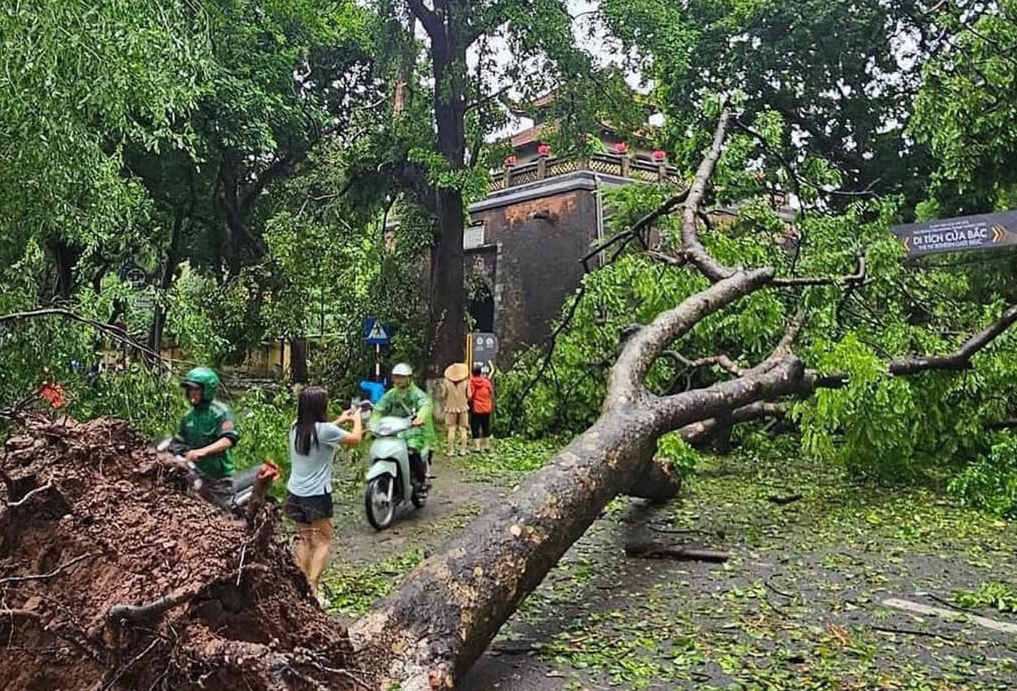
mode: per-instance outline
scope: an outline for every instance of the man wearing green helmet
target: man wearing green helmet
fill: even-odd
[[[237,442],[238,436],[233,415],[229,407],[216,399],[220,383],[219,377],[211,368],[197,367],[189,371],[182,383],[191,406],[183,418],[177,436],[189,449],[185,458],[194,464],[203,481],[199,495],[221,508],[228,509],[233,492],[232,474],[234,469],[232,448]]]

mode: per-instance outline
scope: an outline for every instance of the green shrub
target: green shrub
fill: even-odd
[[[951,480],[949,487],[950,491],[967,505],[983,509],[1000,516],[1012,519],[1017,518],[1017,439],[1012,433],[1007,433],[993,443],[988,453],[967,467]]]

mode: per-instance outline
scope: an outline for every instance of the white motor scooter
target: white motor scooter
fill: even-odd
[[[426,505],[429,486],[431,452],[427,451],[423,456],[423,480],[418,480],[412,472],[408,447],[404,437],[412,428],[412,419],[396,417],[383,417],[369,429],[373,437],[369,452],[369,467],[366,477],[365,510],[368,521],[376,530],[383,530],[391,525],[399,509],[410,504],[418,510]]]

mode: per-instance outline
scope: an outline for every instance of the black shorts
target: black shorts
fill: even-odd
[[[491,432],[490,421],[491,417],[491,413],[472,413],[470,417],[470,422],[472,437],[478,439],[490,437]]]
[[[332,495],[329,493],[307,497],[303,497],[287,492],[287,496],[284,509],[286,515],[297,523],[310,524],[319,519],[329,518],[333,517],[333,504]]]

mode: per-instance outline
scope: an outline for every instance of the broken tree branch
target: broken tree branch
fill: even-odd
[[[640,329],[629,338],[618,359],[610,377],[607,399],[614,404],[633,399],[645,390],[643,382],[650,368],[663,351],[665,346],[687,332],[702,319],[743,297],[761,288],[772,279],[773,269],[768,267],[747,272],[739,270],[730,277],[719,281],[703,291],[688,298],[677,307],[662,313],[650,324]]]
[[[652,250],[645,253],[648,258],[674,268],[680,268],[687,265],[688,259],[682,255],[675,255],[655,250]]]
[[[4,619],[23,618],[41,620],[42,617],[40,613],[33,610],[18,608],[12,608],[10,609],[0,609],[0,623],[2,623]]]
[[[804,307],[800,307],[787,328],[784,335],[769,358],[782,357],[790,354],[793,346],[805,325],[808,318],[808,312]]]
[[[0,410],[0,419],[13,419],[18,417],[35,401],[39,399],[38,392],[33,392],[6,408]]]
[[[971,358],[989,345],[1017,321],[1017,305],[1011,305],[998,319],[989,326],[972,336],[956,351],[948,355],[919,356],[891,361],[887,367],[887,373],[893,376],[907,376],[930,370],[962,370],[971,368]],[[847,385],[848,377],[846,373],[831,373],[825,374],[809,371],[806,376],[805,391],[812,391],[819,388],[839,388]]]
[[[169,364],[163,359],[162,355],[152,350],[145,344],[139,341],[118,327],[78,314],[71,310],[63,308],[43,308],[35,310],[0,315],[0,324],[53,316],[58,316],[90,327],[130,347],[145,355],[146,359],[158,364],[169,370]]]
[[[783,417],[788,410],[785,404],[759,401],[739,408],[733,411],[730,416],[730,424],[736,424],[768,417]],[[681,430],[682,438],[689,444],[696,445],[709,438],[714,432],[719,424],[715,417],[685,426]]]
[[[786,329],[785,333],[772,352],[756,366],[746,371],[746,374],[753,375],[763,372],[779,363],[784,358],[792,354],[793,346],[805,325],[808,318],[808,313],[805,307],[800,307]]]
[[[713,550],[694,548],[687,548],[650,542],[645,543],[632,543],[625,546],[626,556],[651,559],[672,559],[684,561],[702,561],[716,563],[723,563],[729,560],[731,556],[730,553]]]
[[[885,626],[881,625],[872,625],[871,628],[875,631],[885,633],[937,638],[949,641],[954,641],[956,639],[941,633],[933,631],[925,631],[914,629],[909,629]]]
[[[982,427],[987,431],[999,431],[1013,429],[1017,429],[1017,418],[1009,418],[1009,419],[987,423]]]
[[[734,269],[725,266],[716,261],[706,250],[699,238],[697,229],[698,213],[709,182],[722,151],[731,115],[729,110],[725,108],[718,122],[711,147],[698,168],[683,208],[681,235],[683,253],[706,277],[715,282],[731,277],[735,273]]]
[[[178,589],[165,596],[141,605],[135,605],[119,604],[111,606],[105,618],[115,626],[119,626],[124,622],[134,622],[145,621],[159,616],[165,612],[196,597],[200,592],[206,588],[206,583]]]
[[[969,338],[957,351],[949,355],[916,357],[899,360],[890,363],[888,369],[891,374],[897,376],[909,375],[928,370],[957,370],[970,368],[970,359],[988,345],[1017,321],[1017,304],[1009,307],[998,320],[985,329]]]
[[[808,384],[805,379],[806,371],[802,362],[795,355],[790,355],[774,366],[761,373],[724,382],[705,388],[658,398],[655,412],[662,418],[662,426],[668,429],[683,427],[694,419],[698,422],[728,411],[732,411],[758,401],[790,395],[799,395],[807,389]],[[698,414],[691,409],[696,406],[703,414]]]
[[[860,253],[856,259],[856,269],[854,273],[842,276],[826,277],[774,278],[772,285],[778,287],[800,287],[830,285],[839,285],[847,287],[855,287],[864,283],[867,279],[866,254]]]
[[[669,214],[676,208],[688,199],[690,193],[690,189],[685,189],[670,198],[653,211],[643,217],[626,230],[618,233],[595,247],[581,259],[585,274],[591,272],[589,261],[611,246],[624,240],[626,244],[634,238],[639,239],[645,251],[648,244],[644,236],[644,232],[651,228],[657,220]],[[656,254],[651,251],[647,254]]]
[[[785,506],[803,499],[804,495],[800,493],[795,493],[787,496],[775,495],[771,495],[767,497],[768,501],[779,506]]]
[[[764,580],[764,586],[771,591],[777,595],[783,597],[787,599],[793,599],[794,596],[776,588],[777,587],[773,586],[770,580]]]
[[[106,615],[106,620],[117,628],[124,622],[135,622],[146,621],[156,617],[177,606],[185,603],[199,596],[209,589],[223,583],[228,583],[240,578],[246,572],[265,569],[264,565],[254,564],[248,564],[232,571],[224,576],[206,582],[179,588],[164,596],[150,602],[139,605],[118,604],[111,606]]]
[[[728,356],[724,354],[701,358],[694,360],[689,360],[676,351],[669,350],[662,353],[662,357],[666,357],[671,359],[687,370],[693,370],[706,367],[717,367],[736,377],[744,375],[744,369],[742,368]]]
[[[103,686],[103,691],[110,691],[116,684],[119,679],[134,665],[143,658],[157,646],[161,642],[161,638],[155,637],[147,647],[136,655],[116,672],[110,681]]]

